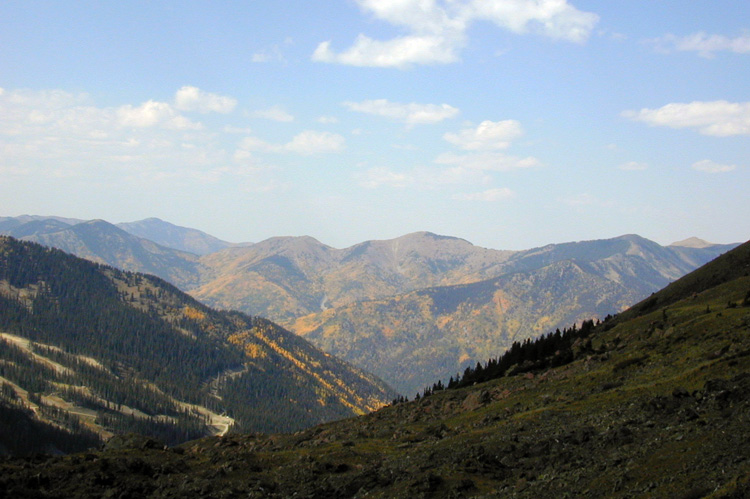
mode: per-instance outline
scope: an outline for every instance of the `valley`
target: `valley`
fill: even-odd
[[[488,379],[472,382],[477,372],[467,374],[469,383],[430,391],[414,400],[392,404],[372,413],[285,434],[236,434],[204,438],[168,448],[153,439],[131,435],[112,438],[103,450],[68,456],[6,459],[0,463],[0,488],[15,496],[60,497],[124,494],[153,497],[241,495],[247,497],[504,497],[522,498],[585,497],[686,497],[738,498],[750,495],[750,435],[747,430],[750,407],[750,243],[745,243],[604,322],[577,330],[562,350],[545,354],[531,342],[522,348],[527,359]]]
[[[71,222],[64,218],[19,217],[0,219],[0,232],[53,246],[91,260],[127,270],[151,273],[172,283],[211,307],[267,317],[326,351],[380,377],[402,394],[413,394],[438,378],[445,379],[522,341],[589,319],[600,318],[620,311],[736,246],[692,239],[665,247],[634,234],[609,239],[553,244],[522,251],[504,251],[478,247],[465,240],[421,231],[390,240],[368,241],[343,249],[332,248],[310,237],[277,237],[256,243],[232,244],[201,232],[154,219],[116,225],[100,220]]]

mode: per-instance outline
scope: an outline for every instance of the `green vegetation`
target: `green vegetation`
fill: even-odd
[[[139,432],[173,444],[204,435],[232,431],[294,431],[322,422],[360,414],[384,405],[394,394],[383,383],[327,355],[269,321],[233,312],[218,312],[208,308],[156,277],[117,270],[38,245],[0,236],[0,377],[14,385],[13,395],[29,408],[37,407],[41,421],[77,432],[76,424],[107,438],[113,433]],[[65,419],[41,416],[53,409],[65,413]]]
[[[102,452],[34,460],[13,460],[0,463],[0,488],[18,496],[61,497],[98,495],[227,497],[457,497],[518,497],[523,498],[604,497],[737,498],[750,496],[750,307],[740,306],[750,287],[750,277],[744,274],[750,259],[750,242],[652,297],[654,305],[637,307],[602,322],[547,335],[537,341],[521,342],[507,353],[469,370],[463,377],[414,401],[396,403],[368,415],[325,424],[292,434],[278,435],[237,434],[199,439],[168,450],[153,441],[131,437],[112,440]],[[701,284],[724,269],[724,277],[707,285]],[[505,366],[502,377],[489,376],[487,371],[499,370]],[[555,357],[565,361],[553,366]]]

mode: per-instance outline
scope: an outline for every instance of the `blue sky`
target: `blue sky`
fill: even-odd
[[[554,242],[606,238],[633,232],[665,244],[695,235],[716,242],[745,241],[750,235],[750,8],[744,1],[421,0],[120,2],[11,1],[0,2],[0,215],[41,214],[122,222],[154,216],[232,241],[257,241],[277,235],[309,235],[337,248],[369,239],[386,239],[421,230],[465,238],[477,245],[501,249],[522,249]]]

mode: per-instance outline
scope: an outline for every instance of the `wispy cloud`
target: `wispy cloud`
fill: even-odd
[[[330,40],[320,43],[311,57],[314,61],[359,66],[406,68],[415,64],[445,64],[458,61],[460,52],[467,43],[467,30],[476,21],[488,21],[500,28],[519,34],[536,33],[552,38],[581,43],[587,39],[598,21],[597,14],[580,11],[564,0],[407,0],[392,1],[371,0],[356,0],[362,10],[381,20],[407,31],[406,35],[387,40],[375,40],[361,33],[350,48],[338,53],[332,50]]]
[[[119,124],[125,127],[145,128],[159,126],[175,129],[200,129],[201,125],[193,122],[187,118],[178,114],[172,106],[167,103],[150,100],[138,106],[125,105],[118,108],[115,113]]]
[[[518,169],[522,169],[536,167],[541,165],[540,161],[533,157],[519,157],[496,152],[484,152],[480,153],[457,154],[455,153],[443,153],[436,158],[435,162],[439,164],[447,164],[454,165],[469,169],[486,171],[505,172]]]
[[[289,113],[282,108],[278,106],[274,106],[267,109],[254,111],[252,114],[255,117],[266,119],[273,121],[282,122],[292,122],[295,120],[294,116]]]
[[[175,107],[182,111],[197,111],[203,113],[215,112],[225,114],[233,111],[237,103],[236,99],[229,97],[203,91],[196,87],[192,86],[184,86],[177,91],[175,98]]]
[[[723,100],[718,101],[697,101],[689,103],[671,103],[657,109],[649,109],[645,108],[638,111],[626,111],[621,114],[630,119],[643,122],[653,126],[665,126],[673,128],[690,128],[697,129],[701,134],[722,137],[738,135],[750,135],[750,102],[734,103]]]
[[[286,38],[282,44],[275,44],[267,48],[259,50],[253,53],[250,60],[254,63],[269,63],[273,62],[286,63],[287,61],[282,48],[284,46],[290,46],[294,44],[292,38]]]
[[[515,120],[508,120],[495,122],[487,120],[475,128],[469,128],[462,130],[458,133],[447,133],[443,136],[445,140],[465,150],[481,150],[504,149],[510,146],[511,141],[521,136],[523,133],[520,123]]]
[[[385,99],[378,99],[376,100],[367,100],[360,102],[344,102],[343,105],[349,109],[349,110],[384,117],[411,125],[420,124],[433,124],[457,116],[460,110],[447,104],[426,104],[410,103],[406,104],[391,102]]]
[[[499,152],[499,150],[509,148],[514,140],[524,135],[521,125],[517,120],[490,121],[486,119],[476,127],[465,128],[457,133],[446,133],[443,137],[446,141],[468,152],[464,153],[447,152],[440,155],[435,159],[436,164],[453,165],[467,169],[500,172],[539,166],[540,162],[535,157],[519,157]]]
[[[711,160],[703,160],[697,162],[692,165],[692,168],[698,171],[715,174],[718,173],[724,173],[732,171],[736,169],[736,165],[726,165],[717,163]]]
[[[288,143],[284,147],[285,150],[305,155],[336,153],[341,152],[345,146],[345,140],[343,136],[333,133],[308,130],[304,131],[297,135]]]
[[[338,123],[339,119],[334,116],[320,116],[317,120],[319,123],[324,124],[333,124]]]
[[[345,147],[345,138],[338,134],[322,131],[306,130],[296,135],[288,142],[284,144],[275,144],[267,142],[255,136],[249,136],[244,138],[239,142],[237,150],[234,155],[235,159],[249,157],[252,152],[268,152],[277,153],[290,152],[303,155],[312,155],[333,153],[337,153],[343,151]]]
[[[363,173],[356,176],[360,186],[368,188],[388,187],[401,189],[406,188],[412,188],[424,190],[463,185],[487,185],[492,179],[483,171],[464,168],[459,166],[449,168],[417,167],[402,169],[387,168],[383,167],[372,168]]]
[[[708,34],[703,31],[680,37],[672,34],[668,34],[648,41],[660,51],[666,53],[677,51],[696,52],[699,56],[707,58],[713,58],[717,52],[729,52],[737,54],[750,54],[750,34],[744,34],[733,38],[718,34]]]

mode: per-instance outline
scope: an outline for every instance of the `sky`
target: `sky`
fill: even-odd
[[[515,250],[562,242],[609,238],[632,232],[664,244],[695,236],[722,244],[750,240],[750,7],[745,0],[609,0],[405,0],[94,1],[3,0],[0,4],[0,216],[31,214],[126,222],[152,217],[201,230],[231,242],[258,241],[275,236],[308,235],[336,248],[423,231],[464,238],[479,246]]]

